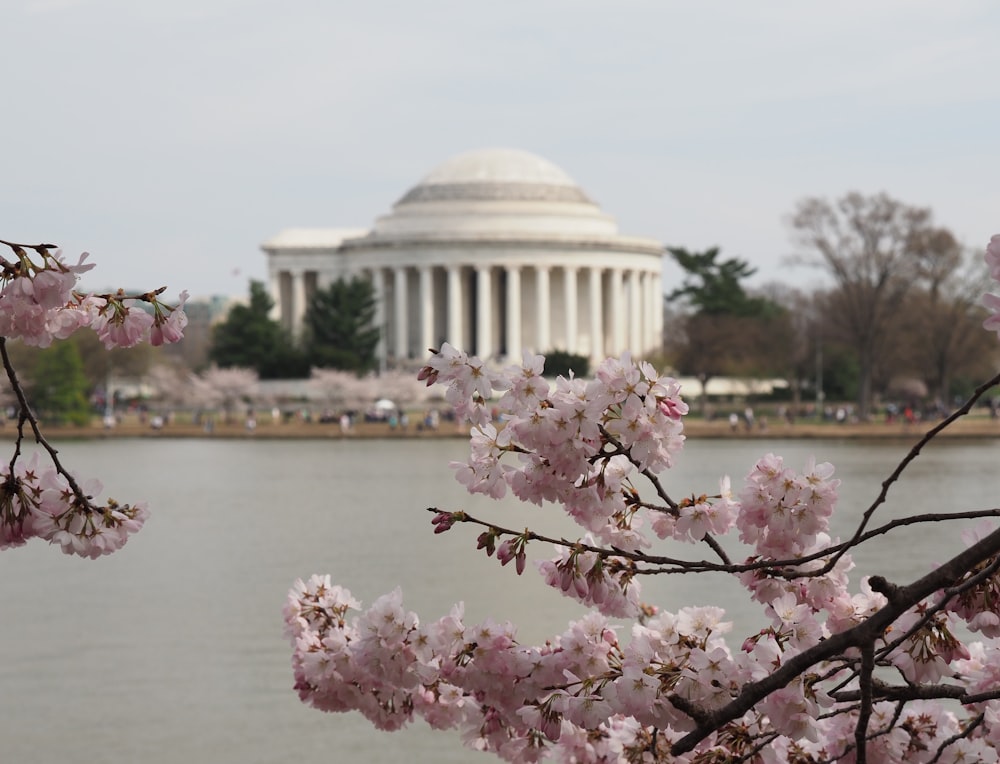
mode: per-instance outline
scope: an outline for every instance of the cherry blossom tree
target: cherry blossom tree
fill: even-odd
[[[419,404],[430,399],[430,392],[426,386],[416,379],[412,373],[397,369],[389,369],[376,376],[370,375],[365,378],[369,383],[370,388],[375,394],[375,398],[388,398],[401,405]]]
[[[194,395],[209,408],[218,407],[222,409],[227,422],[231,421],[234,412],[239,404],[251,402],[257,393],[259,380],[257,372],[252,369],[235,367],[223,368],[212,366],[200,374],[190,378],[190,383],[194,390]]]
[[[180,341],[187,321],[183,308],[188,293],[182,292],[175,306],[160,300],[165,288],[139,294],[114,293],[88,294],[76,290],[79,275],[92,269],[85,252],[75,265],[67,263],[53,244],[26,245],[0,240],[9,254],[0,258],[0,357],[18,408],[17,431],[10,460],[0,467],[0,550],[20,546],[33,537],[61,545],[63,552],[93,558],[113,552],[125,544],[129,536],[140,529],[149,513],[145,503],[123,504],[113,499],[97,500],[103,489],[97,480],[81,481],[62,464],[55,449],[44,437],[13,365],[7,343],[17,340],[31,346],[47,347],[88,326],[107,348],[132,347],[144,341],[156,345]],[[36,450],[29,458],[22,449],[33,438],[47,456],[47,467]]]
[[[144,381],[152,390],[157,401],[168,408],[183,407],[189,406],[198,407],[209,405],[210,401],[207,393],[200,387],[191,382],[191,373],[185,368],[167,364],[158,364],[150,368],[144,377]]]
[[[398,404],[407,405],[424,401],[429,398],[427,387],[418,381],[413,374],[398,370],[388,370],[378,374],[370,373],[360,377],[349,371],[315,368],[311,370],[310,385],[331,406],[351,408],[358,408],[381,398],[391,399]]]
[[[358,377],[354,372],[332,369],[313,368],[310,373],[309,386],[321,396],[328,405],[339,407],[356,408],[372,397],[371,389],[368,381]]]
[[[981,385],[964,405],[926,433],[894,469],[846,539],[829,534],[839,488],[833,465],[810,462],[798,469],[772,453],[759,458],[741,484],[722,476],[714,492],[671,496],[662,477],[683,450],[685,405],[677,381],[626,355],[603,362],[592,380],[559,378],[554,389],[541,377],[543,358],[526,354],[523,364],[498,371],[446,344],[433,355],[419,377],[447,386],[446,398],[472,429],[469,460],[455,465],[456,478],[472,492],[558,507],[580,528],[577,539],[557,538],[509,527],[457,510],[430,509],[434,533],[473,527],[478,548],[521,575],[526,569],[528,545],[553,545],[555,556],[537,565],[547,585],[593,610],[539,646],[520,644],[511,623],[466,623],[461,605],[436,620],[423,620],[404,607],[400,588],[365,607],[327,575],[296,581],[284,608],[286,631],[292,643],[295,687],[304,702],[326,712],[358,711],[379,728],[394,731],[419,716],[435,729],[460,729],[467,744],[510,761],[753,763],[887,762],[997,762],[1000,743],[1000,531],[991,527],[1000,509],[950,509],[886,521],[879,513],[893,487],[928,444],[1000,383],[1000,374]],[[956,520],[984,523],[965,535],[967,548],[912,582],[892,582],[874,575],[851,579],[854,549],[913,524],[940,530]],[[711,574],[734,576],[769,623],[756,633],[726,637],[731,628],[721,608],[696,604],[668,613],[641,601],[641,579],[650,575]],[[1000,333],[1000,296],[988,294],[986,328]],[[1000,281],[1000,234],[989,245],[986,258],[995,280]],[[658,554],[654,544],[668,539],[690,545],[690,554]],[[488,413],[496,405],[507,422],[499,431]]]

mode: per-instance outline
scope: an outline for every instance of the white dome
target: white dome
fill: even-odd
[[[495,148],[463,153],[448,160],[429,173],[414,187],[407,192],[397,205],[432,202],[477,201],[558,202],[592,204],[585,194],[565,172],[551,162],[529,152],[515,149]]]
[[[575,187],[575,183],[567,174],[554,164],[543,158],[523,150],[503,148],[494,148],[462,153],[448,160],[429,173],[418,185],[494,182],[505,183],[529,183]]]
[[[414,236],[442,238],[471,237],[508,238],[512,236],[614,236],[618,231],[613,219],[603,213],[563,170],[547,160],[527,151],[505,148],[492,148],[462,153],[449,159],[430,172],[395,204],[391,213],[378,219],[372,232],[375,238],[397,238]]]

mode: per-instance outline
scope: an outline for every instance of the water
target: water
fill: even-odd
[[[462,748],[455,737],[427,731],[421,723],[401,733],[378,733],[357,715],[326,715],[302,706],[291,689],[290,649],[283,637],[280,611],[289,585],[297,577],[327,572],[366,603],[402,583],[405,606],[434,619],[465,599],[468,624],[490,615],[518,623],[521,642],[536,642],[561,629],[583,610],[541,585],[533,574],[518,577],[474,549],[477,532],[466,525],[434,537],[425,507],[462,508],[503,525],[562,535],[572,532],[553,512],[467,496],[451,477],[447,463],[466,454],[463,441],[237,441],[149,439],[62,444],[61,457],[77,474],[101,477],[113,497],[124,501],[149,500],[154,516],[120,553],[97,561],[74,559],[37,543],[0,554],[0,730],[4,762],[212,762],[242,764],[300,761],[475,762],[485,757]],[[674,496],[714,491],[723,472],[739,483],[755,459],[768,449],[785,455],[790,465],[801,466],[810,454],[834,463],[844,483],[837,532],[843,535],[877,493],[879,483],[906,452],[903,445],[848,442],[710,441],[691,444],[665,484]],[[998,442],[941,443],[922,455],[879,516],[996,506]],[[963,546],[954,533],[924,526],[856,556],[860,569],[906,583]],[[761,617],[726,579],[674,575],[644,582],[644,599],[671,610],[687,604],[723,604],[747,630]]]

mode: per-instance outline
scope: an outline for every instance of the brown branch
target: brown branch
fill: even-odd
[[[963,705],[970,705],[1000,698],[1000,690],[981,693],[971,693],[965,687],[949,684],[921,684],[891,685],[874,677],[871,684],[872,697],[880,700],[909,701],[919,700],[952,699]],[[846,691],[829,693],[830,697],[838,702],[855,702],[861,699],[861,690]]]
[[[671,509],[677,511],[678,505],[666,492],[656,475],[647,468],[642,468],[639,473],[648,479],[653,486],[657,494]],[[619,441],[612,435],[607,430],[603,425],[599,425],[599,430],[609,444],[613,445],[617,449],[611,455],[615,455],[619,454],[623,455],[639,470],[640,464],[633,457],[631,453],[631,449],[625,449]]]
[[[702,539],[720,558],[725,565],[732,565],[731,561],[719,542],[711,534],[706,533]]]
[[[705,560],[689,560],[584,544],[580,542],[544,536],[529,531],[525,538],[529,540],[545,541],[559,546],[576,547],[607,557],[611,556],[620,557],[645,566],[674,566],[637,568],[635,572],[640,575],[663,575],[713,572],[735,574],[761,570],[789,579],[816,576],[819,571],[800,571],[790,570],[800,565],[827,556],[842,545],[837,545],[803,557],[784,560],[769,559],[740,563],[731,563],[725,556],[722,563],[716,563]],[[865,539],[887,532],[892,527],[920,522],[941,522],[951,520],[1000,517],[1000,509],[985,510],[946,514],[922,515],[911,521],[904,519],[890,523],[866,534]],[[506,528],[477,518],[463,511],[450,512],[456,516],[455,522],[467,522],[489,528],[494,528],[502,535],[523,535],[525,531]],[[427,507],[427,511],[437,513],[444,511],[435,507]],[[712,547],[716,539],[706,537],[705,542]],[[720,547],[717,553],[726,554]]]
[[[16,251],[19,249],[31,249],[35,251],[53,249],[58,249],[58,245],[48,244],[35,244],[31,245],[27,244],[20,244],[0,239],[0,245],[4,245]]]
[[[916,622],[905,632],[901,634],[878,651],[876,658],[880,660],[887,657],[894,650],[905,641],[917,633],[925,626],[932,621],[935,616],[946,607],[947,603],[955,596],[994,576],[1000,566],[1000,557],[996,557],[985,568],[974,575],[962,579],[954,585],[943,590],[942,595],[936,602],[925,609],[920,619]],[[892,596],[887,596],[890,602],[899,597],[901,589],[881,579]]]
[[[949,513],[931,513],[900,518],[890,521],[867,532],[856,542],[852,540],[829,546],[800,557],[781,559],[767,558],[734,566],[735,570],[720,566],[716,569],[723,572],[747,572],[757,570],[763,570],[768,574],[790,579],[821,576],[828,572],[827,565],[810,571],[790,570],[809,562],[824,558],[853,546],[857,546],[879,535],[883,535],[896,528],[915,524],[943,522],[958,520],[978,519],[990,517],[1000,517],[1000,508]],[[648,555],[648,561],[655,562],[656,558]]]
[[[745,685],[739,695],[722,708],[704,712],[705,721],[696,720],[697,728],[674,743],[671,753],[678,755],[691,751],[704,738],[727,723],[743,715],[771,693],[783,687],[813,666],[849,649],[874,644],[904,612],[936,591],[949,587],[959,580],[967,571],[1000,552],[1000,530],[996,530],[943,565],[907,586],[900,589],[898,601],[887,605],[856,626],[836,634],[789,659],[781,666],[762,680]]]
[[[860,705],[855,730],[856,764],[867,764],[866,747],[866,741],[872,710],[872,683],[874,667],[874,642],[862,644],[861,651],[862,657],[860,675]]]
[[[970,412],[977,401],[990,389],[1000,384],[1000,373],[978,387],[963,405],[924,434],[881,485],[880,493],[864,513],[852,538],[837,551],[824,567],[824,572],[831,570],[848,549],[859,544],[863,533],[875,511],[886,501],[890,488],[900,477],[909,464],[916,459],[925,445],[953,423]]]
[[[607,548],[561,538],[550,537],[528,530],[516,530],[500,526],[477,518],[464,511],[450,512],[454,522],[465,522],[491,529],[498,535],[521,536],[527,541],[543,541],[554,545],[596,553],[602,558],[615,557],[626,559],[632,562],[656,565],[671,565],[676,567],[671,570],[661,568],[635,569],[634,574],[655,575],[678,573],[692,573],[715,572],[740,573],[746,566],[741,565],[712,563],[707,561],[692,561],[660,556],[652,557],[639,552],[631,552],[615,547]],[[436,514],[443,512],[438,507],[427,507],[426,511]]]
[[[943,741],[938,748],[935,756],[927,764],[935,764],[939,761],[945,750],[947,748],[956,742],[961,739],[970,737],[972,732],[983,723],[985,717],[985,713],[981,713],[958,733]]]
[[[91,507],[90,497],[85,494],[73,476],[63,466],[58,457],[58,450],[47,441],[42,434],[36,417],[31,411],[23,389],[17,376],[8,352],[6,337],[0,336],[0,358],[20,408],[18,423],[18,435],[15,446],[15,451],[10,464],[10,471],[12,475],[14,466],[21,452],[20,447],[24,437],[23,429],[25,422],[29,424],[34,435],[35,442],[42,446],[47,452],[51,461],[57,472],[65,478],[75,496],[87,507]]]

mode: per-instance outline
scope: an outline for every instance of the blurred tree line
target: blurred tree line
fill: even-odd
[[[796,262],[819,268],[833,285],[808,293],[777,283],[751,293],[743,282],[756,271],[742,258],[723,259],[717,247],[700,253],[672,247],[667,251],[685,273],[683,284],[667,296],[666,357],[679,374],[695,376],[704,384],[716,376],[787,378],[794,406],[821,390],[828,400],[855,401],[859,418],[870,418],[878,401],[924,398],[948,408],[954,397],[969,394],[978,379],[993,373],[998,359],[995,339],[980,327],[985,313],[978,300],[990,283],[979,252],[968,252],[948,229],[936,226],[929,209],[909,206],[884,194],[866,196],[854,191],[835,201],[809,197],[799,203],[790,221],[798,251]]]

